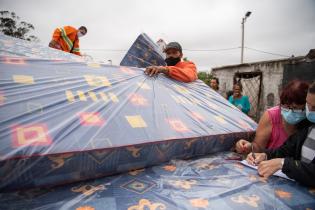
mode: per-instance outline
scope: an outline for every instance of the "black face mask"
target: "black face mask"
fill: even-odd
[[[180,57],[176,58],[170,57],[168,58],[166,58],[165,61],[168,67],[169,66],[175,66],[179,61],[180,63],[181,59]]]

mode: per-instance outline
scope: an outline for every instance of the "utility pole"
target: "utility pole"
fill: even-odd
[[[251,15],[251,12],[249,11],[244,15],[246,16],[242,18],[242,24],[241,22],[242,26],[242,33],[241,48],[241,64],[243,63],[244,51],[244,31],[246,19]]]

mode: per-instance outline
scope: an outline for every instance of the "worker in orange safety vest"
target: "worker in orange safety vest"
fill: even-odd
[[[176,80],[184,82],[191,82],[196,80],[197,78],[197,71],[196,67],[194,63],[189,61],[182,61],[183,54],[182,52],[182,48],[180,44],[176,42],[171,42],[165,46],[164,52],[166,53],[166,57],[165,61],[167,65],[168,66],[150,66],[146,68],[145,73],[146,74],[150,76],[153,76],[162,73]]]
[[[84,26],[82,26],[78,29],[75,28],[71,26],[66,26],[55,29],[52,39],[49,44],[49,47],[53,48],[67,52],[75,54],[80,56],[79,41],[79,37],[80,37],[84,36],[87,32],[87,28]]]

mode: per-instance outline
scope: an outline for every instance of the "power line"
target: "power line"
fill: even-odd
[[[225,51],[238,49],[241,47],[233,47],[235,48],[230,48],[216,49],[184,49],[182,50],[191,51],[207,51],[205,52],[212,51]]]
[[[265,51],[259,50],[253,48],[245,47],[247,49],[259,52],[272,55],[284,57],[291,57],[291,56],[279,54],[278,53],[274,53]]]
[[[203,51],[207,52],[210,51],[225,51],[238,49],[241,47],[232,47],[234,48],[230,48],[216,49],[184,49],[182,50],[189,51],[198,52],[198,51],[202,52]],[[129,50],[121,49],[83,49],[81,50],[92,51],[112,51],[125,52]]]
[[[234,48],[230,48],[214,49],[184,49],[182,50],[193,52],[212,52],[227,51],[239,49],[242,47],[232,47]],[[288,58],[292,56],[284,55],[277,53],[269,52],[252,48],[248,47],[243,47],[245,48],[249,50],[250,50],[262,53],[273,55],[275,56],[288,57]],[[90,51],[97,51],[114,52],[126,52],[129,50],[121,49],[83,49],[81,50]]]

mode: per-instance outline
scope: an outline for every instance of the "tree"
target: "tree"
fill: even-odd
[[[15,14],[14,12],[4,11],[0,11],[0,30],[3,34],[14,37],[26,40],[28,41],[39,42],[39,40],[36,36],[32,35],[28,34],[35,29],[33,25],[24,21],[20,21],[20,17]]]
[[[201,71],[202,72],[198,72],[198,79],[203,80],[201,81],[205,82],[205,84],[209,86],[210,85],[210,81],[213,76],[209,73]]]

